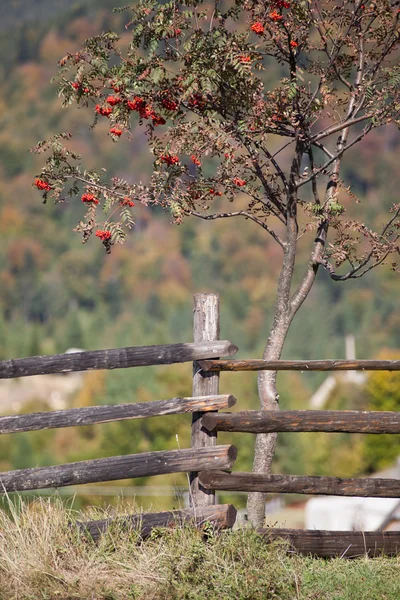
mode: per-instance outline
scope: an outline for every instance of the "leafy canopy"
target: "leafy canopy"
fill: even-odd
[[[335,280],[357,277],[398,251],[400,204],[393,203],[386,223],[379,232],[346,215],[347,207],[357,200],[338,174],[343,155],[375,128],[391,123],[400,126],[400,68],[396,60],[400,29],[398,1],[301,0],[171,1],[140,0],[134,7],[115,10],[130,11],[126,29],[131,35],[106,32],[87,40],[81,50],[63,57],[57,79],[64,106],[75,103],[92,111],[94,127],[100,119],[109,119],[109,135],[116,144],[122,136],[130,137],[133,127],[142,127],[154,158],[153,173],[148,185],[109,177],[104,169],[98,172],[85,170],[78,155],[70,149],[69,134],[61,134],[37,145],[36,152],[51,151],[45,165],[35,184],[45,196],[61,202],[64,193],[81,194],[87,213],[77,228],[86,242],[94,230],[109,252],[113,244],[124,240],[126,228],[134,226],[134,203],[167,207],[177,224],[189,215],[208,220],[238,217],[249,219],[266,230],[284,250],[301,235],[330,230],[334,236],[318,259]],[[350,271],[339,277],[333,268],[348,262]],[[295,237],[289,235],[288,223],[295,219]],[[321,192],[319,181],[328,185],[327,192]]]

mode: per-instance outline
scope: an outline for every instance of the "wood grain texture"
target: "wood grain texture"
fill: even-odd
[[[199,410],[208,411],[231,407],[236,403],[236,399],[230,395],[216,395],[193,398],[178,398],[134,404],[125,404],[76,408],[71,409],[0,417],[0,434],[13,433],[27,431],[90,425],[115,421],[194,412]]]
[[[255,434],[273,432],[324,432],[331,433],[338,432],[380,434],[384,433],[395,434],[400,433],[400,412],[369,411],[309,410],[296,410],[292,411],[245,411],[233,413],[211,413],[203,417],[203,426],[211,431],[247,432]]]
[[[255,359],[245,360],[221,360],[211,359],[198,362],[203,370],[212,372],[229,371],[258,371],[262,370],[283,371],[345,371],[349,370],[376,371],[396,371],[400,370],[400,360],[312,360],[308,361],[304,360],[280,360],[268,361]]]
[[[194,298],[193,315],[193,334],[195,343],[213,343],[220,338],[220,302],[218,294],[196,294]],[[198,396],[218,394],[219,388],[219,373],[208,373],[201,368],[196,360],[193,364],[193,396]],[[193,448],[214,447],[217,442],[217,432],[210,432],[204,429],[202,425],[203,412],[194,412],[192,419],[191,444]],[[215,492],[211,490],[204,490],[199,484],[197,471],[190,474],[191,500],[193,506],[198,507],[210,506],[215,504]]]
[[[213,448],[202,448],[154,452],[89,460],[61,465],[18,470],[0,473],[0,493],[29,490],[63,487],[72,485],[150,476],[178,472],[189,472],[195,470],[218,468],[222,469],[231,467],[236,457],[236,449],[232,446],[220,446]]]
[[[231,356],[237,351],[237,347],[229,341],[206,342],[200,343],[186,343],[150,346],[143,346],[81,352],[44,356],[37,356],[10,360],[0,361],[0,379],[22,377],[41,374],[67,373],[79,371],[123,368],[154,365],[172,364],[222,356]]]
[[[272,528],[264,528],[257,531],[265,537],[267,541],[271,541],[282,538],[288,541],[290,545],[289,551],[302,554],[328,558],[337,556],[345,558],[354,558],[364,556],[374,557],[382,555],[392,556],[400,554],[400,532],[362,532],[310,530],[277,529]]]
[[[217,470],[199,473],[199,478],[203,488],[230,491],[305,494],[369,497],[400,498],[400,479],[366,478],[349,478],[283,475],[267,475],[241,472],[229,473]]]
[[[191,508],[180,510],[167,511],[156,513],[138,514],[121,517],[79,523],[78,525],[83,532],[90,534],[95,541],[111,526],[115,526],[119,529],[137,531],[143,539],[149,536],[153,528],[167,527],[169,528],[179,526],[188,523],[200,526],[206,522],[212,523],[216,529],[232,528],[236,519],[236,509],[231,504],[207,506],[194,510]]]

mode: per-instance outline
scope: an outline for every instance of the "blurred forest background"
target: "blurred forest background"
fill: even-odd
[[[233,227],[229,221],[211,223],[189,220],[178,227],[170,224],[170,215],[140,206],[135,207],[137,224],[124,246],[115,247],[109,256],[97,238],[82,246],[79,235],[72,231],[85,208],[78,197],[61,204],[44,206],[32,183],[39,170],[40,158],[28,152],[38,141],[63,130],[73,132],[73,148],[85,157],[87,167],[107,167],[110,174],[145,182],[153,163],[140,129],[135,130],[133,143],[126,140],[113,144],[104,121],[92,131],[90,111],[73,107],[64,110],[50,80],[57,72],[57,61],[68,52],[75,52],[86,38],[109,28],[130,36],[123,28],[129,14],[113,14],[111,8],[125,4],[116,0],[12,0],[0,4],[0,171],[2,184],[0,188],[0,359],[64,352],[71,347],[86,349],[183,342],[192,340],[192,295],[198,291],[217,291],[221,296],[222,317],[221,338],[231,340],[241,348],[238,357],[261,357],[270,323],[280,265],[280,251],[255,224],[245,221]],[[292,325],[283,359],[343,358],[345,334],[355,334],[358,358],[397,357],[400,337],[399,277],[384,266],[355,281],[334,283],[321,271],[314,289]],[[0,470],[59,463],[111,455],[189,446],[190,416],[4,436],[0,436]],[[348,476],[374,471],[392,463],[400,452],[400,436],[375,436],[304,434],[280,434],[274,468],[275,472]],[[400,174],[398,167],[399,135],[394,127],[372,131],[367,140],[347,155],[343,174],[360,200],[366,223],[378,226],[389,206],[399,198]],[[69,397],[69,406],[145,401],[191,394],[191,365],[86,373],[79,390]],[[400,375],[379,373],[371,375],[361,387],[339,379],[326,408],[399,410],[400,406]],[[281,408],[306,408],[325,374],[279,374]],[[258,408],[256,374],[231,374],[221,376],[221,393],[233,393],[238,399],[237,410]],[[243,435],[225,437],[240,447],[236,469],[251,469],[253,438]],[[48,409],[39,395],[23,406],[24,412]],[[156,484],[185,485],[185,475],[159,477]],[[302,272],[307,256],[306,244],[297,269]],[[1,412],[10,414],[10,406],[2,403]],[[175,501],[166,498],[161,505],[169,507]],[[270,70],[272,84],[280,74]],[[153,479],[138,485],[155,485]]]

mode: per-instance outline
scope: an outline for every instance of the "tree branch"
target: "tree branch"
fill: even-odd
[[[346,145],[341,149],[340,153],[334,155],[323,165],[317,169],[312,172],[307,178],[297,182],[298,187],[300,187],[311,181],[315,180],[315,179],[320,173],[325,171],[330,164],[341,158],[343,154],[353,146],[359,142],[372,129],[372,123],[370,123],[357,138],[354,139],[350,144]]]
[[[252,220],[269,233],[278,244],[284,249],[286,245],[283,241],[274,230],[273,230],[265,223],[252,214],[242,210],[228,213],[216,213],[209,215],[204,215],[196,211],[191,210],[183,208],[183,212],[187,215],[195,216],[204,220],[212,220],[242,216],[247,219]]]
[[[331,135],[340,131],[347,129],[356,124],[361,122],[372,118],[372,115],[364,115],[359,117],[356,117],[350,120],[349,121],[347,116],[345,121],[332,126],[322,131],[314,136],[310,138],[310,142],[314,143]]]

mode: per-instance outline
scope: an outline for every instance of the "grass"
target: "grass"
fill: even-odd
[[[29,503],[20,498],[10,505],[10,512],[0,511],[0,600],[184,600],[265,600],[272,599],[295,600],[400,600],[400,558],[365,558],[349,561],[342,559],[325,560],[288,554],[284,541],[267,544],[264,539],[248,529],[216,533],[208,523],[201,530],[185,527],[154,531],[149,539],[143,541],[133,532],[125,532],[115,525],[96,544],[79,531],[75,524],[83,516],[62,504],[60,499],[41,499]],[[110,517],[96,510],[84,515],[84,519]],[[133,512],[131,508],[120,506],[119,513]]]

